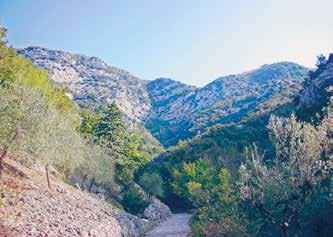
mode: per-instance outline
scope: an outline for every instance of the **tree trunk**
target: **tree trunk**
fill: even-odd
[[[3,161],[4,159],[7,155],[8,151],[10,147],[10,144],[15,141],[16,138],[18,137],[20,129],[18,128],[17,127],[15,133],[11,139],[8,143],[4,148],[0,157],[0,179],[2,178],[2,174],[4,166],[3,165]]]
[[[84,184],[87,178],[87,177],[85,174],[82,178],[81,185],[81,189],[84,190]]]
[[[48,166],[48,165],[46,165],[45,168],[46,175],[48,187],[50,190],[51,188],[49,177]]]
[[[2,178],[3,168],[4,170],[3,161],[6,156],[8,152],[8,148],[6,147],[5,147],[0,157],[0,179]]]
[[[88,191],[91,192],[91,190],[94,184],[95,178],[92,178],[91,182],[89,186]]]

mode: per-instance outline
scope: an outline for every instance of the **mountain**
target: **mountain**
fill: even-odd
[[[292,62],[281,62],[263,66],[255,70],[235,75],[221,77],[201,88],[187,85],[171,79],[161,78],[151,81],[142,80],[121,69],[110,66],[98,58],[79,55],[38,47],[28,47],[28,48],[16,50],[21,55],[31,60],[34,64],[47,70],[51,79],[62,86],[67,88],[74,100],[81,106],[93,105],[115,101],[125,115],[133,120],[143,124],[164,146],[172,146],[182,139],[188,139],[203,132],[210,126],[217,124],[229,124],[238,121],[252,113],[261,113],[292,100],[293,96],[301,90],[304,78],[308,75],[308,69]]]
[[[68,53],[57,50],[51,50],[40,47],[30,47],[17,50],[18,54],[32,61],[37,66],[47,70],[51,79],[58,84],[68,89],[73,98],[79,105],[83,106],[99,104],[115,101],[124,113],[130,118],[134,120],[139,121],[146,117],[150,110],[150,102],[147,91],[145,86],[146,82],[132,75],[127,71],[114,67],[108,65],[100,59],[95,57],[89,57],[82,55]]]
[[[208,127],[215,124],[227,124],[232,122],[236,122],[253,112],[263,112],[285,103],[291,101],[292,97],[302,89],[302,84],[304,79],[308,73],[308,69],[295,63],[287,62],[282,62],[269,65],[265,65],[255,70],[236,75],[232,75],[219,78],[205,86],[201,88],[195,88],[167,79],[159,79],[148,83],[147,86],[152,104],[152,108],[146,123],[146,127],[164,144],[169,145],[173,145],[180,139],[185,139],[203,131]]]

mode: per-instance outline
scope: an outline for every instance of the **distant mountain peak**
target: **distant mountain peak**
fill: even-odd
[[[96,57],[90,57],[79,54],[73,54],[57,50],[52,50],[40,47],[29,47],[24,49],[18,49],[17,52],[30,60],[39,67],[45,68],[48,72],[51,79],[62,86],[68,88],[76,102],[82,106],[102,104],[108,103],[115,101],[125,115],[134,120],[140,121],[148,115],[150,108],[150,100],[145,86],[146,82],[132,75],[127,71],[109,65],[102,60]]]
[[[207,127],[219,123],[223,124],[238,121],[251,113],[267,109],[273,104],[285,103],[291,101],[293,96],[301,90],[303,81],[308,73],[308,69],[295,63],[287,62],[277,62],[279,63],[267,64],[262,66],[257,69],[242,73],[233,75],[223,76],[200,88],[190,87],[181,83],[164,79],[153,81],[147,84],[152,106],[149,118],[146,121],[146,125],[152,132],[157,137],[166,145],[172,145],[180,139],[186,139],[193,136]],[[274,103],[273,100],[280,100]]]

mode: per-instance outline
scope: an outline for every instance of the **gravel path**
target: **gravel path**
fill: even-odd
[[[190,233],[189,218],[190,220],[191,215],[189,214],[173,214],[170,218],[163,222],[162,222],[152,230],[146,234],[146,237],[187,237]]]

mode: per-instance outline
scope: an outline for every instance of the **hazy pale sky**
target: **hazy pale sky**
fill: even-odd
[[[321,53],[326,54],[333,51],[333,0],[327,0],[179,0],[56,0],[0,0],[0,22],[9,29],[8,37],[10,44],[16,47],[39,46],[100,57],[108,63],[126,70],[141,78],[150,80],[160,77],[169,77],[189,84],[202,86],[220,76],[237,73],[256,68],[261,65],[281,61],[292,61],[308,66],[314,66],[316,55]]]

